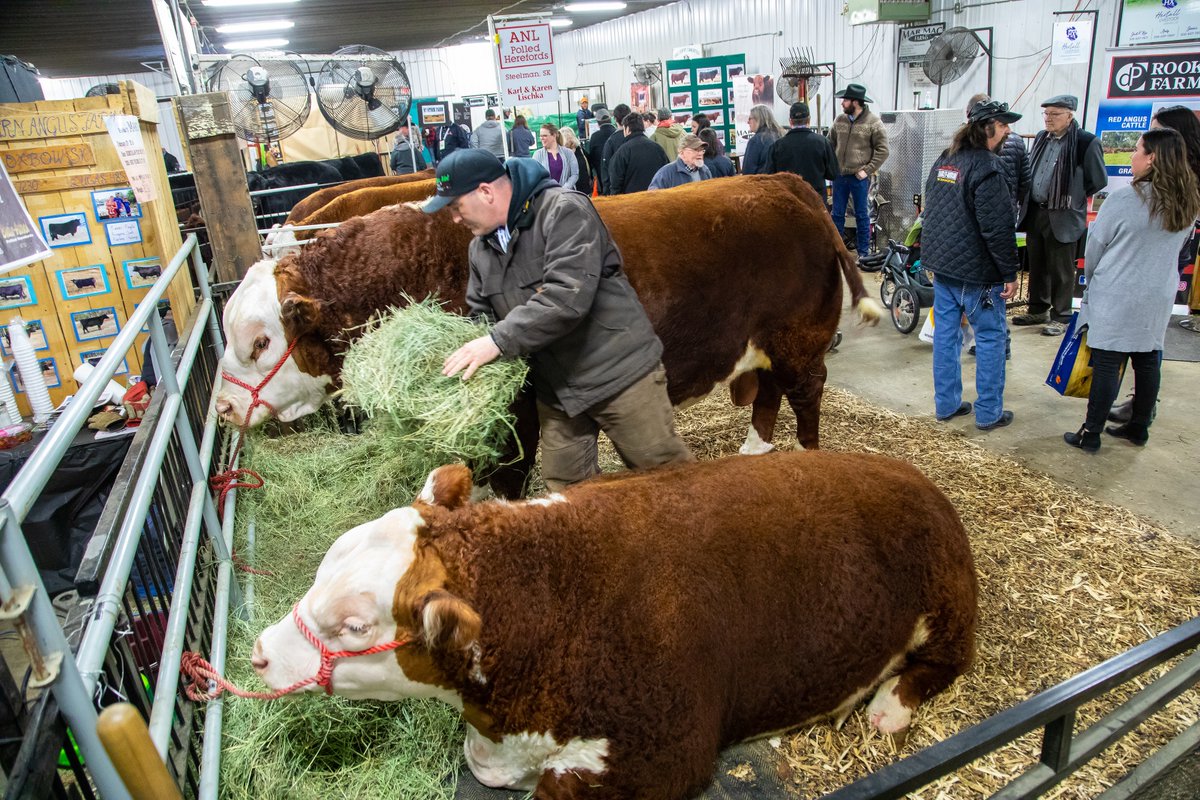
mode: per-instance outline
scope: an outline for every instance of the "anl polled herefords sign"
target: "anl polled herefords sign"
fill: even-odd
[[[496,28],[498,42],[500,81],[505,106],[525,105],[557,102],[558,94],[556,70],[550,26],[547,22],[530,22],[500,25]]]

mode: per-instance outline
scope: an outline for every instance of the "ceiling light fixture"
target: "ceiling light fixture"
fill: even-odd
[[[587,2],[569,2],[564,5],[564,10],[571,12],[593,12],[616,11],[624,10],[627,4],[624,2],[611,2],[605,1],[595,2],[589,1]]]
[[[242,40],[227,42],[223,45],[226,50],[250,50],[273,49],[282,48],[288,44],[290,40],[283,38],[264,38],[260,39]]]
[[[549,22],[552,28],[566,28],[572,26],[574,21],[569,18],[551,18]]]
[[[202,0],[203,5],[211,7],[229,7],[240,6],[263,5],[273,5],[298,2],[298,0]]]
[[[216,31],[222,34],[234,34],[264,32],[290,29],[294,27],[294,22],[290,20],[265,20],[256,22],[235,23],[217,26]]]

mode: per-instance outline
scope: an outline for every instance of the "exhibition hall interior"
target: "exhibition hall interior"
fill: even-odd
[[[426,0],[10,0],[0,5],[0,719],[0,782],[5,798],[539,800],[871,800],[901,797],[1180,800],[1200,797],[1200,281],[1200,0],[531,0],[437,3]]]

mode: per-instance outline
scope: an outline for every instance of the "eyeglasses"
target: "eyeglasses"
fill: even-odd
[[[1072,112],[1066,111],[1043,111],[1043,118],[1055,118],[1068,115]]]

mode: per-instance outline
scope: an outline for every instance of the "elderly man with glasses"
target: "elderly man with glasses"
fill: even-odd
[[[1087,198],[1108,185],[1101,143],[1098,137],[1082,129],[1073,117],[1079,101],[1072,95],[1059,95],[1042,102],[1045,129],[1037,134],[1032,149],[1032,179],[1030,193],[1021,210],[1020,230],[1026,231],[1029,272],[1029,311],[1012,319],[1017,326],[1043,325],[1042,334],[1053,336],[1062,334],[1071,314],[1078,242],[1086,229]]]

